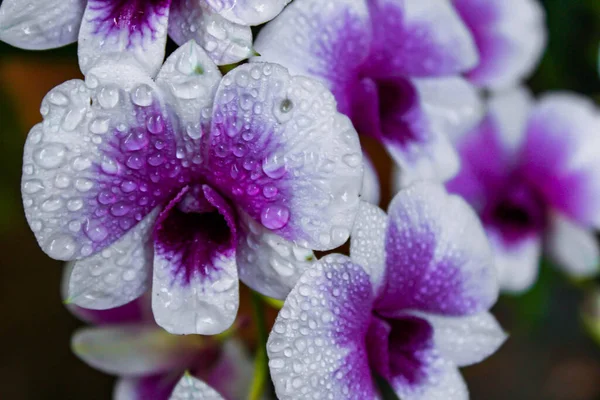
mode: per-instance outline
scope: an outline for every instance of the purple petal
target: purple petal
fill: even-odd
[[[369,277],[360,266],[354,264],[345,256],[331,255],[322,259],[303,275],[298,284],[291,292],[278,316],[267,343],[270,370],[278,398],[283,400],[300,398],[369,399],[375,398],[376,392],[370,370],[366,346],[366,337],[371,315],[373,295]]]
[[[183,334],[190,333],[215,334],[227,329],[233,321],[237,312],[238,300],[238,284],[235,260],[235,249],[237,241],[237,228],[235,211],[222,196],[208,185],[195,185],[183,189],[168,205],[162,212],[156,224],[154,237],[155,247],[153,290],[153,310],[157,323],[172,333]]]
[[[252,33],[250,27],[237,24],[226,19],[214,11],[204,0],[190,1],[177,0],[172,2],[169,19],[168,33],[171,38],[180,45],[192,40],[204,48],[214,62],[220,65],[236,63],[252,55]]]
[[[225,76],[217,93],[210,136],[206,137],[208,152],[206,160],[208,181],[251,217],[276,234],[305,248],[330,249],[346,242],[357,209],[362,175],[362,155],[357,135],[348,119],[337,112],[334,99],[326,89],[315,81],[302,77],[293,77],[281,66],[264,63],[253,63],[240,66]]]
[[[151,313],[149,298],[144,296],[123,305],[115,308],[103,310],[96,310],[84,308],[77,306],[67,305],[68,309],[76,316],[86,322],[96,325],[112,325],[123,324],[142,323],[149,320]]]
[[[114,400],[145,400],[149,399],[156,400],[169,400],[174,389],[177,383],[177,379],[175,374],[167,373],[151,375],[136,378],[121,378],[116,385],[114,393]]]
[[[526,138],[520,158],[520,171],[531,185],[544,197],[548,204],[583,226],[600,226],[600,158],[595,154],[600,145],[600,136],[597,131],[598,121],[598,111],[591,101],[573,94],[554,94],[543,97],[532,112],[527,129]]]
[[[159,91],[152,81],[138,69],[125,65],[116,64],[91,71],[86,82],[74,80],[65,83],[51,91],[44,99],[41,109],[45,121],[33,128],[25,145],[22,190],[27,218],[42,248],[53,258],[67,260],[88,257],[118,240],[156,207],[175,193],[179,186],[190,178],[190,169],[184,169],[188,154],[179,147],[179,134],[173,130],[171,118],[163,108]]]
[[[368,61],[363,72],[368,76],[379,78],[403,75],[415,77],[443,76],[465,72],[476,65],[478,57],[472,36],[448,1],[424,0],[408,0],[401,2],[393,0],[368,1],[373,29],[373,43]]]
[[[155,75],[164,59],[169,11],[171,0],[89,0],[83,19],[79,35],[79,60],[81,69],[85,73],[97,63],[103,60],[115,60],[132,62],[147,71],[151,75]]]
[[[0,40],[10,44],[16,47],[33,50],[39,50],[60,47],[77,41],[77,36],[86,4],[86,0],[64,0],[60,1],[44,0],[30,0],[26,2],[19,0],[4,0],[0,8]]]
[[[384,315],[410,309],[447,315],[466,315],[489,309],[496,301],[498,290],[492,254],[484,232],[478,218],[471,208],[459,197],[447,195],[443,187],[420,182],[399,193],[392,202],[389,209],[389,222],[386,241],[386,286],[377,303],[377,310]]]
[[[538,0],[493,0],[489,1],[473,0],[452,0],[455,7],[473,34],[480,54],[480,60],[479,65],[468,73],[469,80],[479,85],[496,88],[508,87],[517,83],[530,75],[540,59],[545,46],[547,33],[544,19],[544,10]]]

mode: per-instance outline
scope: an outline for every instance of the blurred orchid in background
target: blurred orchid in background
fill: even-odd
[[[447,195],[443,187],[429,184],[417,184],[399,193],[391,203],[388,216],[376,206],[363,203],[352,235],[351,256],[330,255],[320,260],[302,276],[286,300],[273,327],[267,347],[270,359],[269,365],[279,399],[313,398],[318,399],[377,399],[373,373],[386,380],[402,400],[467,399],[469,393],[456,367],[479,362],[497,350],[507,337],[488,311],[497,299],[498,291],[492,254],[477,216],[461,198]]]
[[[526,89],[515,89],[495,96],[490,100],[488,114],[479,126],[471,132],[457,139],[457,147],[461,156],[462,168],[458,176],[447,184],[449,191],[462,195],[479,213],[494,249],[501,288],[513,292],[527,291],[536,281],[541,255],[545,254],[568,273],[577,277],[593,276],[598,272],[600,253],[593,231],[600,226],[600,158],[597,153],[600,148],[600,115],[597,109],[589,100],[571,93],[548,93],[535,103]]]
[[[252,365],[241,344],[234,339],[222,339],[196,335],[186,336],[176,336],[168,333],[154,323],[150,306],[150,296],[143,296],[135,301],[111,310],[91,310],[69,305],[70,311],[83,320],[96,326],[83,328],[74,333],[72,340],[72,347],[75,354],[89,365],[106,373],[119,376],[113,395],[115,400],[182,400],[185,386],[189,386],[189,379],[193,377],[200,379],[218,392],[226,399],[242,399],[249,390],[252,374]],[[180,378],[184,381],[181,389],[174,389]],[[199,397],[206,400],[213,397]]]

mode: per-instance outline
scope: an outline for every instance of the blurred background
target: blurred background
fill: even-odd
[[[69,347],[70,335],[81,324],[64,308],[60,297],[61,263],[50,259],[41,252],[25,221],[20,198],[21,157],[24,140],[30,128],[41,120],[39,106],[44,95],[53,87],[67,80],[81,77],[77,64],[76,46],[42,52],[31,52],[15,49],[0,42],[0,399],[111,399],[113,379],[86,366],[72,355]],[[495,311],[511,338],[501,350],[482,364],[464,370],[473,399],[499,400],[512,399],[585,400],[600,399],[600,343],[586,332],[581,316],[585,297],[598,282],[571,282],[550,266],[543,265],[541,278],[530,293],[517,297],[502,297]],[[600,101],[600,78],[598,74],[598,50],[600,42],[600,0],[544,0],[550,33],[549,47],[537,73],[529,83],[535,93],[551,90],[573,90]],[[384,153],[367,143],[371,154],[375,154],[382,181],[384,208],[390,199],[389,161]],[[600,306],[588,300],[586,311]]]

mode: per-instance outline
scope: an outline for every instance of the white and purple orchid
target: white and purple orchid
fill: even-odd
[[[277,318],[267,345],[271,373],[279,399],[378,399],[374,375],[386,379],[402,400],[460,400],[468,398],[468,392],[457,367],[479,362],[494,352],[504,341],[506,336],[488,310],[496,302],[498,291],[491,249],[475,212],[458,196],[450,195],[439,185],[419,183],[399,193],[391,203],[388,215],[375,206],[363,202],[351,238],[351,258],[340,255],[326,256],[305,272],[286,300]]]
[[[547,38],[544,9],[538,0],[450,0],[471,32],[477,46],[479,54],[479,64],[466,74],[469,80],[477,86],[498,89],[514,86],[530,75],[540,59],[546,44]]]
[[[332,91],[336,97],[340,111],[349,116],[360,134],[371,136],[381,141],[402,169],[405,184],[421,179],[447,180],[459,170],[458,158],[446,134],[465,131],[476,124],[481,116],[481,108],[475,88],[460,76],[477,66],[478,54],[473,37],[449,1],[443,0],[336,0],[332,1],[308,0],[295,0],[279,16],[265,26],[256,38],[255,47],[261,55],[258,60],[281,63],[295,74],[312,76],[322,80]]]
[[[0,8],[0,39],[14,46],[29,49],[46,49],[58,47],[79,41],[80,68],[85,72],[95,64],[98,58],[110,56],[117,59],[134,58],[152,75],[159,69],[164,57],[167,34],[178,44],[182,45],[192,39],[197,41],[217,64],[228,64],[242,60],[253,54],[251,26],[261,24],[275,17],[290,0],[5,0]]]
[[[98,326],[80,328],[72,337],[72,347],[75,354],[89,365],[108,374],[119,376],[113,395],[114,400],[173,400],[198,398],[208,400],[225,398],[231,400],[243,398],[250,385],[252,374],[252,365],[241,344],[234,340],[221,341],[197,335],[181,336],[171,335],[155,324],[150,307],[149,297],[145,296],[126,305],[109,310],[90,310],[70,305],[69,309],[81,319]],[[183,393],[195,394],[201,397],[182,397]]]
[[[248,286],[270,297],[284,298],[313,258],[310,249],[323,250],[335,248],[347,240],[358,208],[363,170],[359,139],[348,118],[338,113],[333,95],[319,83],[309,78],[290,76],[286,69],[273,63],[243,64],[222,78],[218,69],[203,50],[192,41],[171,54],[155,80],[133,63],[104,63],[89,70],[85,81],[71,80],[55,88],[43,100],[41,110],[44,120],[32,129],[25,144],[22,189],[26,217],[43,251],[57,260],[75,260],[68,287],[69,301],[86,308],[108,309],[130,302],[152,286],[154,315],[158,324],[173,333],[216,334],[231,326],[238,309],[238,275]]]
[[[477,128],[456,140],[463,166],[459,175],[447,185],[449,190],[464,197],[478,212],[494,248],[501,287],[506,291],[520,292],[531,287],[536,280],[541,256],[545,253],[568,272],[577,277],[591,276],[598,271],[600,255],[593,231],[600,226],[600,159],[597,152],[600,147],[600,115],[593,103],[577,95],[566,93],[546,94],[535,104],[525,89],[514,89],[491,98],[487,116]]]

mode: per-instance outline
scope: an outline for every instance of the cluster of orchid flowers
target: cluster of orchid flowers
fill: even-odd
[[[600,254],[592,230],[600,226],[600,115],[591,102],[570,93],[547,94],[536,102],[521,83],[535,68],[546,42],[543,10],[536,0],[93,0],[4,0],[0,9],[0,40],[25,49],[45,49],[78,42],[79,63],[86,80],[69,80],[50,91],[41,104],[42,122],[32,128],[25,144],[22,189],[26,218],[42,249],[52,258],[68,261],[62,290],[70,311],[93,325],[74,334],[73,351],[91,366],[120,377],[114,399],[242,399],[249,393],[253,369],[241,342],[226,334],[237,318],[240,281],[262,296],[284,300],[266,345],[273,384],[279,399],[369,399],[381,397],[377,380],[384,379],[401,400],[468,399],[468,390],[457,368],[479,362],[496,351],[507,337],[489,311],[501,291],[522,292],[534,285],[542,252],[575,276],[595,275]],[[380,209],[378,175],[361,148],[359,134],[380,141],[397,165],[396,194],[386,212]],[[317,259],[313,252],[335,250],[350,239],[350,254],[330,254]],[[179,47],[164,60],[167,34]]]

